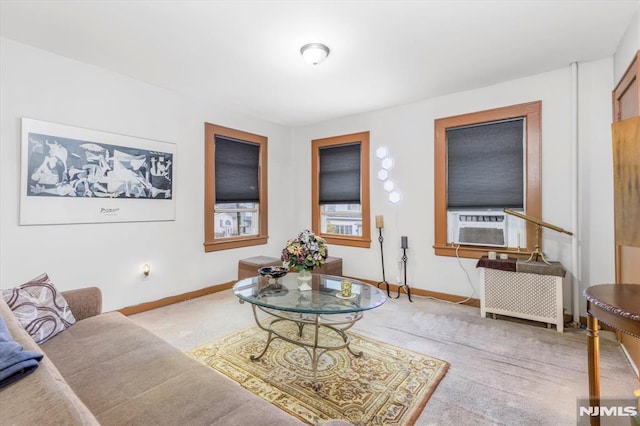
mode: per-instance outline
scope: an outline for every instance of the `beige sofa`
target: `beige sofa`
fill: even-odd
[[[0,296],[0,311],[13,338],[27,350],[44,353],[44,358],[34,373],[0,390],[0,425],[43,425],[48,424],[89,425],[298,425],[302,423],[273,405],[257,397],[222,375],[190,358],[176,348],[117,312],[101,314],[101,293],[98,287],[62,292],[78,322],[38,347]],[[340,421],[331,424],[344,424]]]

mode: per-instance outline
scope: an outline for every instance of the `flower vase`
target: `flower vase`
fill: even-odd
[[[311,274],[311,270],[305,269],[303,269],[299,271],[298,276],[298,280],[303,281],[310,281],[312,278]]]

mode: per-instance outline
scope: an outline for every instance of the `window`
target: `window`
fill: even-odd
[[[456,256],[456,246],[448,243],[448,208],[523,208],[527,214],[541,218],[541,101],[529,103],[439,119],[435,120],[434,156],[435,160],[435,242],[434,247],[436,255]],[[478,258],[487,252],[487,247],[462,246],[457,253],[462,257]],[[535,225],[526,222],[526,241],[528,248],[520,247],[528,251],[532,250],[535,239]],[[464,134],[471,131],[481,134],[477,139],[470,139]],[[488,163],[482,162],[474,151],[481,152]],[[524,134],[524,145],[519,144],[519,134]],[[460,158],[465,166],[459,168]],[[486,155],[486,151],[492,151],[493,155]]]
[[[312,229],[328,241],[327,243],[360,247],[370,247],[369,194],[369,132],[360,133],[320,139],[312,141]]]
[[[266,137],[219,126],[205,122],[205,252],[262,244],[267,243],[267,141]]]

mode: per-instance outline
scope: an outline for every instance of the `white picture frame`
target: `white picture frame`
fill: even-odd
[[[22,118],[21,141],[20,225],[40,225],[152,221],[175,221],[175,162],[176,144],[105,132],[26,118]]]

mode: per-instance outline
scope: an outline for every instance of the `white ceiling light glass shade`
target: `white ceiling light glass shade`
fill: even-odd
[[[376,157],[381,160],[388,155],[388,151],[386,147],[379,147],[376,151]]]
[[[387,192],[391,192],[395,188],[395,184],[390,180],[386,180],[384,183],[384,188]]]
[[[379,170],[377,174],[378,180],[383,181],[384,181],[389,178],[389,174],[387,170],[382,169],[380,170]]]
[[[387,170],[391,169],[393,165],[393,160],[390,158],[388,157],[383,160],[382,159],[381,165],[383,169]]]
[[[316,65],[322,63],[326,58],[329,54],[330,50],[326,45],[319,43],[308,43],[301,47],[300,51],[305,61],[311,64]]]
[[[400,200],[401,198],[399,192],[395,191],[394,191],[389,194],[389,201],[394,204],[397,204]]]

